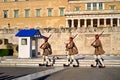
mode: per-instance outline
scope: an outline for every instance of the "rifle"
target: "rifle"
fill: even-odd
[[[49,39],[52,35],[51,33],[48,38]]]
[[[77,34],[72,38],[74,39],[78,34]]]
[[[72,38],[74,39],[78,34],[77,34]],[[67,45],[70,43],[65,43],[67,47]]]
[[[52,35],[51,33],[49,36],[50,37],[43,37],[49,39]]]
[[[48,38],[49,39],[52,35],[51,33]],[[44,43],[40,46],[41,49],[42,47],[44,44]],[[46,36],[46,38],[47,38],[47,37]]]
[[[99,38],[103,33],[105,31],[102,31],[100,35],[99,33]]]
[[[100,35],[99,33],[99,38],[103,33],[105,31],[102,31]],[[93,43],[90,45],[93,45],[96,41],[98,39],[95,39]]]

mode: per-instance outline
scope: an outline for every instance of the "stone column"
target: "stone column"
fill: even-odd
[[[91,3],[91,10],[93,10],[93,3]]]
[[[104,20],[104,27],[106,27],[106,17]]]
[[[91,19],[91,27],[93,27],[93,19]]]
[[[72,27],[74,27],[74,19],[72,19]]]
[[[98,19],[97,22],[97,27],[100,27],[100,19]]]
[[[68,19],[66,19],[66,27],[69,27],[68,23]]]
[[[87,27],[87,19],[84,19],[84,26]]]
[[[80,19],[78,19],[78,27],[80,27]]]
[[[111,27],[113,27],[113,18],[111,18]]]
[[[117,20],[117,26],[120,26],[120,21],[118,17]]]
[[[99,10],[99,3],[97,3],[97,10]]]
[[[105,10],[105,4],[103,2],[103,10]]]

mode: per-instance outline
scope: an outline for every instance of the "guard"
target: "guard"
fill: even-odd
[[[48,41],[49,38],[45,37],[44,39],[44,43],[39,47],[42,49],[43,49],[43,57],[42,64],[39,64],[39,66],[48,66],[46,67],[52,66],[51,61],[49,57],[50,54],[51,56],[52,52],[51,46]]]
[[[105,66],[103,62],[103,60],[101,56],[101,55],[105,53],[105,51],[103,49],[102,44],[99,38],[99,36],[102,36],[97,34],[95,36],[95,41],[90,45],[93,46],[95,49],[94,55],[95,54],[94,56],[95,60],[94,64],[91,65],[91,67],[95,67],[99,66],[99,68],[105,68]]]
[[[75,55],[78,54],[78,50],[73,40],[75,37],[74,38],[72,37],[69,38],[69,43],[66,43],[66,51],[68,51],[67,58],[67,64],[63,64],[64,67],[69,67],[71,63],[72,65],[73,63],[73,67],[79,67],[79,63],[78,62],[76,58],[75,60]]]

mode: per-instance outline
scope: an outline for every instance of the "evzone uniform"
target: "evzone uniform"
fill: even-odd
[[[44,38],[44,42],[40,47],[42,50],[43,48],[43,55],[42,64],[39,64],[39,66],[45,66],[43,65],[48,66],[52,66],[51,61],[49,57],[50,54],[51,56],[52,52],[51,45],[49,44],[48,39],[49,38]]]
[[[95,67],[99,66],[99,68],[104,68],[105,66],[103,62],[103,60],[101,56],[101,55],[105,53],[105,51],[103,49],[102,44],[99,38],[99,35],[97,34],[96,33],[95,38],[97,40],[93,41],[95,42],[90,45],[93,46],[95,48],[94,57],[95,59],[94,64],[91,65],[91,67]]]
[[[75,67],[79,67],[79,63],[78,62],[75,58],[75,55],[78,54],[78,50],[74,42],[73,43],[73,38],[71,36],[69,39],[69,43],[66,44],[66,51],[68,51],[67,58],[67,63],[62,65],[66,67],[70,66],[70,64],[72,64],[74,68]]]

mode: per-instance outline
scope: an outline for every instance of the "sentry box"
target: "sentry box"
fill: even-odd
[[[18,46],[19,50],[18,48],[18,58],[28,58],[37,57],[38,53],[38,39],[43,38],[44,38],[43,34],[42,36],[39,30],[35,29],[27,29],[25,30],[20,30],[15,36],[19,37],[19,41]]]

